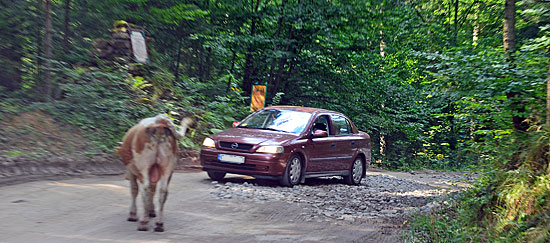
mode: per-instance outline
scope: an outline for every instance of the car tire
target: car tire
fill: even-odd
[[[356,157],[352,165],[348,176],[344,176],[344,180],[346,184],[353,185],[360,185],[361,181],[363,177],[364,166],[363,159],[360,157]]]
[[[291,157],[287,163],[286,167],[280,182],[283,186],[292,187],[300,183],[302,171],[302,161],[300,156],[295,154],[296,155],[291,156]]]
[[[218,181],[223,180],[224,176],[225,178],[226,172],[211,171],[207,171],[207,173],[210,179],[216,181]]]

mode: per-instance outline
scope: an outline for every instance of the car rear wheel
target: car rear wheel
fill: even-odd
[[[344,180],[346,184],[353,185],[359,185],[363,176],[363,169],[364,165],[362,159],[358,156],[354,161],[352,166],[350,170],[350,174],[348,176],[344,176]]]
[[[300,182],[302,170],[302,162],[300,156],[296,155],[292,155],[288,162],[286,166],[285,171],[281,179],[281,184],[285,186],[291,187],[298,184]]]
[[[207,171],[207,173],[210,179],[215,181],[219,181],[223,179],[224,178],[226,174],[225,172],[211,171]]]

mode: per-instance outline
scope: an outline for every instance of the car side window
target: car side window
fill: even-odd
[[[315,120],[312,131],[315,132],[315,130],[321,130],[325,131],[330,134],[330,129],[328,116],[324,115],[322,115]]]
[[[334,130],[334,134],[337,135],[345,135],[352,134],[352,131],[351,126],[345,117],[338,115],[331,115],[332,120],[335,132]]]

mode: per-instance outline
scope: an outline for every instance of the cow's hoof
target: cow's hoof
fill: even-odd
[[[130,213],[128,218],[127,220],[131,222],[137,222],[138,219],[136,213]]]
[[[152,211],[149,211],[149,217],[156,217],[156,214],[154,210],[150,210]]]
[[[148,222],[140,222],[140,225],[139,225],[137,230],[140,231],[148,231]]]
[[[155,232],[164,232],[164,230],[163,223],[158,223],[157,221],[156,225],[155,230],[154,228]]]

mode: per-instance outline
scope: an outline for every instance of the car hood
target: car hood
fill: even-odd
[[[287,133],[275,131],[256,129],[242,128],[231,128],[229,129],[211,136],[212,139],[219,141],[233,142],[249,144],[254,145],[276,145],[281,144],[289,140],[297,138],[298,136],[297,134]]]

